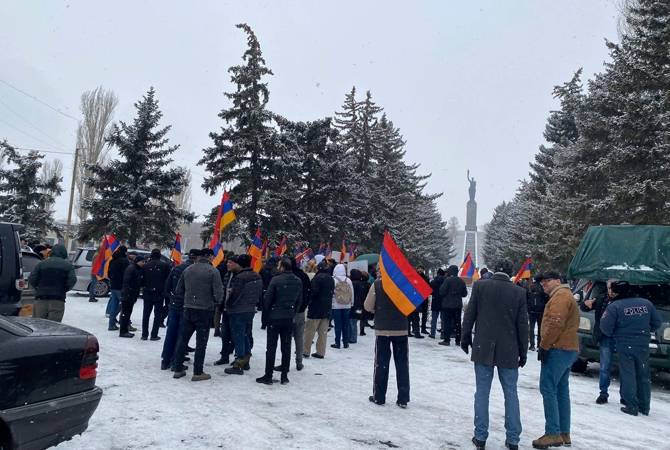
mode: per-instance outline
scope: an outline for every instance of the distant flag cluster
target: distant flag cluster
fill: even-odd
[[[274,254],[275,256],[280,257],[284,255],[286,253],[287,249],[287,240],[286,236],[284,236],[279,244],[276,248]]]
[[[411,265],[393,239],[387,230],[384,234],[382,249],[380,253],[379,264],[379,269],[381,276],[381,282],[383,290],[396,307],[406,316],[412,313],[430,295],[432,291],[429,285],[417,272]]]
[[[116,238],[114,234],[110,234],[104,236],[101,242],[96,256],[92,265],[92,275],[95,275],[99,279],[107,279],[108,277],[109,264],[115,251],[120,247],[120,243]]]

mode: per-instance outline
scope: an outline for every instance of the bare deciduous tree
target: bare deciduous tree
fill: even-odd
[[[106,139],[111,129],[113,114],[118,102],[118,98],[114,93],[98,86],[95,90],[84,92],[81,97],[81,110],[83,118],[79,125],[77,132],[77,147],[80,153],[76,179],[77,201],[76,211],[80,222],[87,218],[88,213],[82,206],[83,199],[94,197],[95,191],[85,180],[91,175],[86,165],[93,164],[101,164],[106,160],[109,149]]]
[[[182,191],[178,194],[173,197],[173,201],[178,209],[186,211],[191,211],[191,206],[192,190],[191,192],[192,177],[191,170],[187,169],[185,173],[186,184]]]

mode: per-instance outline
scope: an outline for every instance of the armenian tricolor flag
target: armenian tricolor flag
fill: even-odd
[[[522,279],[527,279],[531,278],[531,271],[533,268],[533,266],[531,258],[527,258],[517,273],[515,277],[515,283],[519,283]]]
[[[263,243],[260,228],[258,228],[250,246],[248,250],[248,254],[252,257],[252,268],[256,271],[260,271],[260,267],[262,266],[263,248]],[[258,267],[258,270],[255,269]]]
[[[296,265],[301,266],[308,261],[309,261],[314,258],[314,254],[311,248],[308,248],[296,254],[295,258],[296,260]]]
[[[462,278],[471,278],[474,276],[475,268],[472,259],[471,254],[468,252],[459,270],[458,276]]]
[[[92,274],[96,276],[99,279],[107,279],[109,267],[113,254],[121,244],[112,233],[103,237],[96,257],[92,266]]]
[[[322,241],[319,246],[319,248],[317,252],[317,254],[326,256],[326,246],[324,242]]]
[[[381,283],[384,291],[397,308],[406,316],[412,313],[431,293],[431,288],[409,263],[393,239],[388,231],[385,231],[382,248],[380,253],[379,264],[379,268],[381,275]]]
[[[174,245],[171,252],[171,258],[175,265],[177,265],[181,264],[182,260],[181,237],[180,233],[177,233],[176,236]]]
[[[220,234],[224,231],[226,227],[236,219],[236,215],[231,201],[229,195],[229,193],[224,191],[220,208],[222,212],[221,219],[219,226]]]
[[[223,246],[221,242],[221,235],[227,226],[235,220],[236,216],[232,206],[228,192],[224,190],[214,226],[212,239],[210,242],[209,248],[213,250],[215,256],[212,262],[213,266],[217,267],[225,258]]]
[[[287,240],[286,236],[284,236],[279,244],[276,248],[274,254],[275,256],[280,257],[284,255],[286,253],[287,249]]]

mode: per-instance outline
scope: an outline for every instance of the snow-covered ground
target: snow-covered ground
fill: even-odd
[[[224,367],[211,365],[218,357],[220,340],[211,336],[207,350],[205,370],[213,376],[211,381],[191,382],[189,376],[178,380],[172,379],[172,372],[159,370],[162,341],[154,342],[118,338],[118,332],[109,332],[104,314],[106,300],[90,304],[85,297],[71,296],[67,301],[64,322],[96,334],[101,348],[97,383],[105,392],[85,434],[60,445],[58,449],[254,449],[287,448],[320,449],[374,448],[447,449],[471,448],[474,383],[474,370],[468,358],[457,346],[442,347],[433,339],[410,339],[411,402],[405,411],[395,406],[395,380],[392,368],[386,405],[381,407],[368,402],[372,387],[374,336],[370,333],[348,349],[336,350],[329,347],[324,360],[306,359],[304,371],[295,372],[293,360],[289,385],[259,385],[255,381],[264,369],[265,336],[256,317],[251,370],[243,376],[223,374]],[[597,374],[592,369],[591,376],[571,377],[573,449],[669,449],[670,397],[666,383],[655,383],[652,394],[652,411],[649,417],[631,417],[619,412],[618,383],[614,382],[610,405],[599,406],[594,403],[598,390]],[[521,448],[531,448],[531,441],[544,433],[542,401],[538,388],[539,364],[531,352],[527,366],[520,371],[519,386],[523,428]],[[495,380],[491,396],[489,449],[504,449],[504,409],[501,389]],[[141,325],[142,300],[135,307],[133,322]]]

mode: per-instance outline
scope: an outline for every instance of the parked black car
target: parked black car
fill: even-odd
[[[22,272],[19,232],[22,228],[20,225],[0,222],[0,315],[17,315],[20,308],[21,292],[24,283]]]
[[[0,317],[0,450],[22,450],[43,449],[67,440],[85,431],[89,420],[97,407],[103,391],[95,385],[99,346],[96,337],[79,329],[48,320],[23,317]]]

